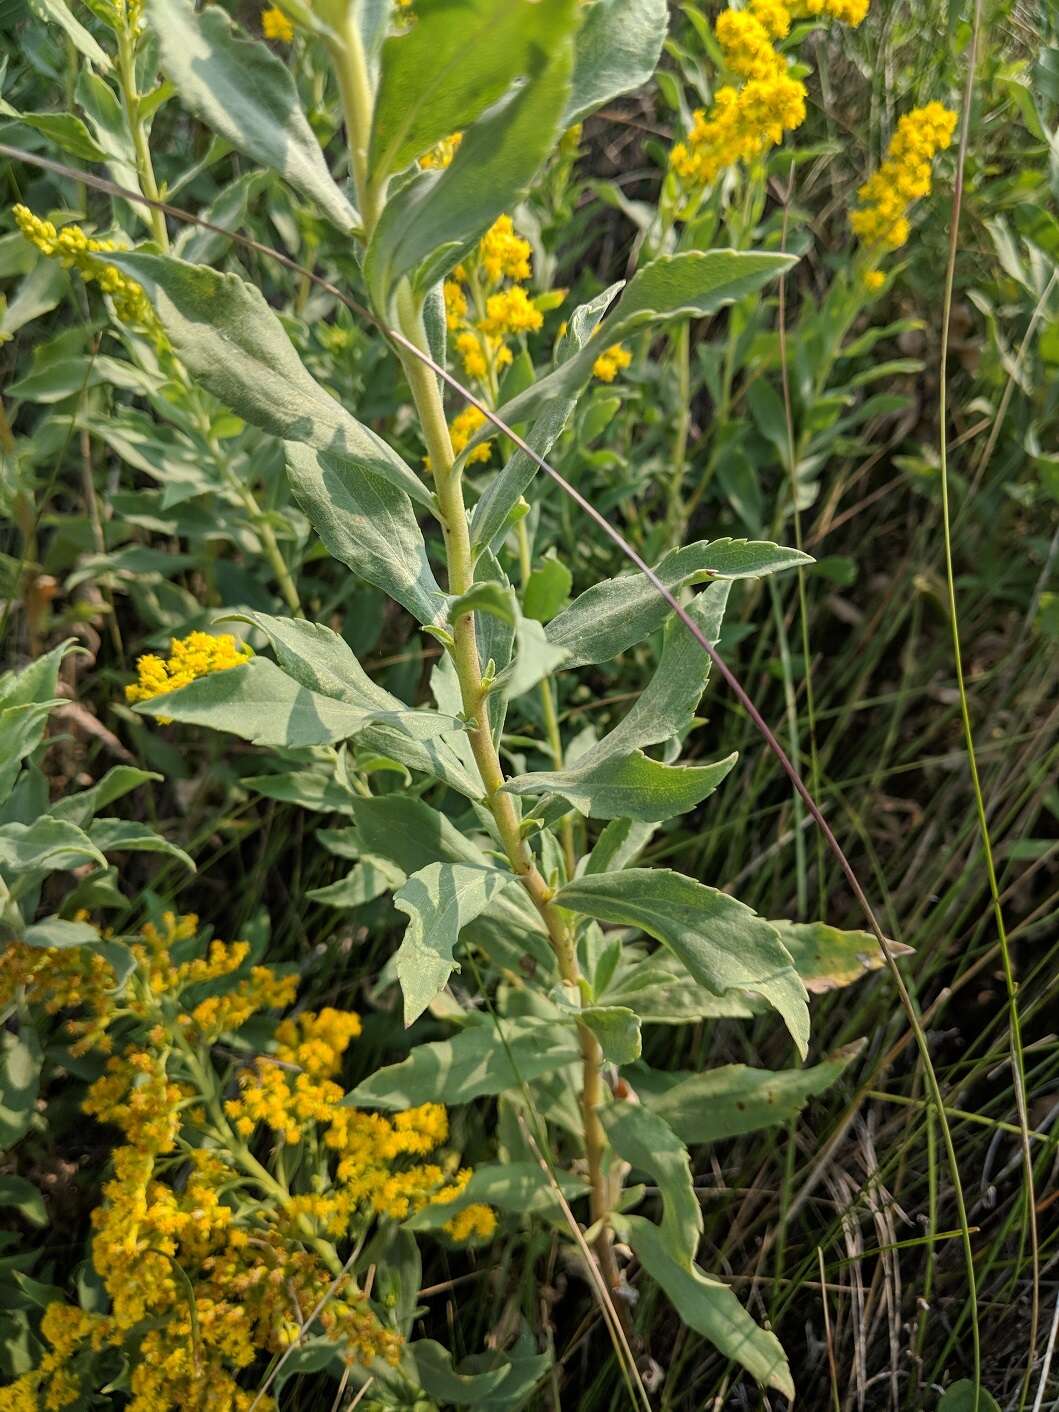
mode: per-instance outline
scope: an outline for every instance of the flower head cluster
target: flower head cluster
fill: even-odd
[[[156,339],[161,336],[160,326],[152,307],[140,285],[125,275],[116,266],[99,259],[100,255],[121,249],[116,241],[90,238],[79,225],[69,225],[58,230],[53,222],[36,216],[28,207],[18,204],[12,210],[22,235],[46,257],[58,259],[65,268],[76,268],[85,283],[95,283],[112,299],[115,313],[121,321],[143,329]]]
[[[806,88],[791,72],[787,60],[775,45],[788,35],[792,20],[800,15],[829,16],[857,26],[867,13],[868,0],[799,0],[795,5],[779,0],[751,0],[747,9],[725,9],[718,17],[714,30],[728,70],[740,82],[718,88],[711,111],[696,110],[686,139],[673,147],[670,163],[687,188],[698,189],[711,184],[722,170],[739,162],[749,162],[782,140],[784,133],[799,127],[806,116]]]
[[[903,115],[899,121],[884,162],[858,191],[859,207],[849,216],[852,229],[866,247],[878,250],[895,250],[907,241],[910,229],[907,212],[915,201],[929,194],[931,187],[931,163],[936,154],[950,146],[956,123],[956,114],[937,101]]]
[[[261,13],[261,24],[263,36],[269,40],[284,43],[292,43],[295,33],[293,24],[285,13],[277,6],[272,6]]]
[[[593,365],[593,375],[604,382],[609,383],[613,382],[620,372],[630,366],[632,360],[632,356],[622,343],[617,343],[604,350],[596,359]]]
[[[146,654],[137,661],[138,681],[125,686],[126,700],[131,703],[145,701],[178,689],[203,676],[244,664],[253,655],[251,647],[229,634],[215,636],[196,630],[184,638],[171,640],[169,660],[164,659],[156,654]]]
[[[495,392],[497,377],[514,359],[507,339],[538,331],[543,324],[543,315],[520,282],[531,278],[531,246],[515,232],[510,216],[501,215],[481,240],[473,256],[457,268],[444,286],[447,323],[467,375]]]
[[[403,1219],[429,1203],[450,1203],[463,1193],[470,1175],[447,1149],[448,1117],[436,1103],[386,1117],[349,1108],[337,1077],[349,1045],[362,1031],[357,1014],[332,1008],[301,1012],[277,1024],[271,1053],[242,1070],[238,1097],[221,1104],[209,1046],[266,1009],[285,1007],[295,1000],[295,980],[249,962],[247,943],[200,942],[197,918],[167,914],[159,925],[148,924],[130,947],[135,964],[122,987],[92,961],[73,967],[68,951],[13,947],[4,953],[0,986],[53,1013],[74,1006],[88,1012],[81,1029],[107,1057],[103,1074],[90,1085],[84,1111],[122,1133],[101,1204],[93,1214],[92,1261],[109,1298],[106,1316],[52,1303],[42,1323],[48,1349],[37,1367],[0,1392],[0,1412],[70,1407],[91,1391],[95,1356],[109,1349],[121,1350],[129,1366],[129,1412],[172,1412],[188,1408],[241,1412],[274,1405],[240,1386],[242,1371],[308,1335],[333,1339],[349,1361],[397,1363],[402,1341],[346,1270],[335,1243],[359,1240],[375,1218]],[[301,1185],[270,1173],[249,1148],[260,1123],[303,1149],[293,1168]],[[456,1240],[486,1240],[496,1226],[493,1211],[476,1204],[459,1211],[445,1229]],[[310,1329],[307,1312],[321,1309]]]

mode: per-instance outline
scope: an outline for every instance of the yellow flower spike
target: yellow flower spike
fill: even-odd
[[[696,110],[690,132],[670,150],[670,165],[685,187],[693,191],[712,184],[723,170],[762,155],[805,121],[807,89],[790,71],[787,59],[773,44],[788,35],[793,17],[827,16],[852,25],[860,24],[867,12],[868,0],[799,0],[789,5],[782,0],[751,0],[747,9],[724,9],[713,27],[728,70],[742,82],[718,88],[710,111]]]
[[[870,249],[895,250],[906,242],[910,233],[908,212],[915,201],[930,193],[931,185],[931,164],[937,153],[951,145],[957,119],[956,114],[937,101],[912,110],[900,119],[883,163],[858,191],[859,206],[850,215],[851,228],[865,246]]]
[[[877,292],[885,285],[886,279],[885,275],[882,271],[876,270],[870,270],[865,272],[863,278],[863,282],[866,289],[871,292]]]
[[[593,372],[594,376],[604,382],[609,383],[613,382],[619,373],[630,365],[633,357],[621,343],[612,345],[597,357],[593,365]]]
[[[98,256],[120,249],[115,241],[89,238],[79,226],[71,225],[59,231],[52,222],[38,217],[24,205],[19,204],[12,208],[15,219],[23,236],[47,258],[57,258],[64,268],[76,268],[84,283],[97,283],[103,292],[112,299],[116,315],[122,322],[142,328],[159,344],[164,342],[164,335],[153,309],[141,286],[123,274],[116,266],[104,263]]]
[[[286,14],[278,6],[272,6],[261,13],[261,25],[264,38],[283,43],[291,43],[295,36],[294,26]]]

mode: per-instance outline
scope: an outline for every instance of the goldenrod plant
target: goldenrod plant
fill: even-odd
[[[61,58],[62,114],[3,105],[32,141],[0,259],[25,261],[11,337],[64,303],[80,321],[36,347],[32,364],[6,391],[4,500],[18,529],[11,601],[24,600],[29,648],[102,614],[112,635],[105,690],[130,762],[50,803],[40,767],[69,642],[0,680],[2,918],[0,1131],[14,1148],[48,1134],[53,1109],[99,1133],[90,1225],[73,1279],[20,1270],[0,1412],[114,1406],[135,1412],[652,1406],[667,1342],[717,1373],[707,1393],[765,1407],[795,1400],[800,1375],[780,1322],[798,1115],[884,1046],[849,989],[911,950],[858,927],[793,811],[791,833],[763,846],[737,804],[761,783],[756,746],[707,692],[712,662],[691,630],[781,682],[792,755],[822,799],[807,584],[848,582],[845,563],[815,563],[801,517],[832,493],[831,462],[869,450],[871,417],[905,409],[874,384],[923,372],[917,353],[871,362],[875,346],[921,332],[918,318],[885,308],[935,184],[948,187],[957,111],[941,80],[903,86],[887,139],[852,165],[826,206],[836,250],[824,254],[799,194],[800,173],[836,147],[796,148],[820,101],[816,70],[871,27],[868,0],[764,0],[673,15],[665,0],[289,0],[250,6],[175,0],[39,0],[30,31]],[[705,1236],[702,1146],[771,1130],[786,1154],[779,1221],[745,1215],[762,1247],[760,1267],[738,1270]],[[256,818],[266,841],[311,838],[316,864],[277,869],[271,898],[297,942],[275,959],[267,909],[240,901],[236,870]],[[643,169],[635,196],[611,173],[579,174],[596,123],[652,86],[665,129],[631,117]],[[40,544],[48,465],[76,445],[89,520],[55,577]],[[611,1374],[573,1394],[550,1312],[569,1282]],[[653,569],[654,582],[580,519],[541,463],[551,459]],[[579,267],[600,211],[625,223],[605,281]],[[483,1318],[436,1317],[429,1300],[477,1282],[497,1307]],[[936,1203],[939,1088],[916,1079]],[[851,1015],[814,1045],[809,1002],[825,993]],[[0,1198],[39,1218],[36,1188],[3,1170]],[[111,800],[162,784],[135,820],[98,816]],[[789,889],[759,883],[789,846]],[[710,1037],[724,1029],[742,1062],[716,1063]],[[971,1240],[960,1203],[944,1238]],[[155,852],[149,873],[109,858]],[[723,861],[710,840],[740,818]],[[31,173],[42,142],[63,163]]]

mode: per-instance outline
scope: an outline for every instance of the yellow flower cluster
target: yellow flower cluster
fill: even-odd
[[[893,250],[906,243],[910,230],[907,212],[916,200],[929,194],[931,187],[931,163],[936,154],[950,146],[957,121],[956,113],[936,101],[903,115],[899,121],[884,162],[858,191],[859,208],[850,215],[851,228],[867,248],[879,250]]]
[[[466,448],[477,431],[487,421],[484,415],[476,406],[468,405],[453,419],[449,429],[454,453],[458,455]],[[489,461],[492,446],[487,442],[482,442],[467,456],[467,464]]]
[[[215,636],[196,630],[183,639],[171,639],[169,660],[154,654],[146,654],[137,660],[138,681],[125,686],[126,700],[130,703],[145,701],[178,689],[205,675],[242,665],[253,655],[251,648],[230,634]],[[166,723],[165,718],[159,718],[161,723]]]
[[[632,355],[622,344],[618,343],[610,346],[597,357],[593,365],[593,375],[604,382],[609,383],[614,381],[618,374],[630,365],[632,360]]]
[[[431,1103],[387,1117],[341,1105],[346,1095],[334,1078],[362,1024],[355,1013],[329,1007],[300,1013],[278,1023],[269,1059],[260,1058],[240,1075],[240,1097],[221,1105],[209,1062],[209,1044],[264,1009],[292,1004],[297,984],[261,966],[239,977],[249,957],[246,942],[199,944],[197,918],[168,913],[159,925],[148,924],[130,947],[136,966],[119,994],[111,971],[68,951],[11,947],[0,957],[0,996],[13,993],[52,1012],[77,1006],[89,1012],[82,1029],[107,1054],[111,1021],[121,1020],[128,1042],[90,1086],[83,1109],[123,1133],[93,1224],[92,1259],[110,1301],[106,1317],[53,1303],[42,1321],[48,1348],[38,1367],[0,1392],[0,1412],[68,1407],[86,1395],[93,1356],[104,1349],[122,1350],[129,1364],[129,1412],[175,1412],[190,1408],[235,1412],[274,1406],[239,1387],[240,1373],[263,1356],[282,1352],[306,1334],[305,1315],[328,1296],[314,1328],[340,1345],[347,1360],[398,1362],[402,1338],[381,1320],[330,1242],[359,1238],[378,1216],[400,1221],[429,1203],[449,1203],[462,1194],[471,1174],[441,1149],[450,1136],[446,1109]],[[248,1142],[261,1121],[290,1143],[305,1142],[305,1191],[273,1176],[252,1154]],[[445,1228],[458,1241],[487,1239],[495,1228],[495,1213],[479,1204],[459,1212]],[[202,986],[216,992],[194,1003]]]
[[[782,140],[784,133],[798,128],[806,117],[806,90],[804,84],[791,74],[787,60],[774,46],[789,33],[792,19],[803,15],[831,17],[855,26],[860,24],[868,10],[868,0],[802,0],[792,5],[780,0],[749,0],[748,9],[725,9],[715,22],[715,33],[728,71],[742,83],[718,88],[711,111],[696,110],[686,139],[675,145],[670,154],[671,165],[686,187],[696,189],[711,184],[722,170],[741,161],[749,162]]]
[[[261,25],[264,38],[281,43],[292,43],[295,34],[294,26],[286,14],[275,5],[261,12]]]
[[[102,291],[111,297],[117,317],[124,322],[142,328],[157,339],[161,331],[152,307],[140,285],[126,276],[115,266],[100,259],[101,254],[121,249],[116,241],[91,239],[78,225],[69,225],[58,231],[53,222],[37,217],[26,205],[18,204],[12,210],[22,235],[46,257],[57,258],[65,268],[76,268],[85,283],[97,283]]]
[[[531,246],[515,232],[510,216],[501,215],[482,239],[472,258],[456,269],[444,287],[447,323],[467,375],[485,385],[495,396],[498,376],[514,359],[506,338],[540,330],[544,318],[522,285],[515,282],[502,288],[504,281],[527,281],[531,276]]]

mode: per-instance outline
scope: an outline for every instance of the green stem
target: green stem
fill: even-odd
[[[464,715],[470,723],[470,744],[485,790],[485,798],[509,863],[521,881],[543,921],[556,956],[562,981],[579,997],[583,990],[571,927],[539,870],[521,831],[518,810],[512,795],[503,792],[505,778],[488,719],[473,613],[465,613],[451,625],[454,641],[450,651],[459,682]],[[464,594],[473,582],[474,565],[461,476],[456,468],[439,386],[435,374],[418,359],[408,355],[401,358],[413,395],[434,474],[439,513],[446,549],[451,594]],[[599,1228],[595,1244],[602,1274],[612,1291],[620,1282],[608,1220],[610,1207],[603,1129],[597,1111],[602,1098],[602,1053],[592,1030],[580,1023],[578,1027],[582,1060],[582,1119],[589,1176],[592,1220]],[[397,299],[402,333],[427,352],[425,331],[406,285]]]
[[[668,497],[667,520],[669,528],[668,540],[671,545],[678,545],[683,537],[687,516],[682,501],[690,423],[690,323],[683,321],[673,340],[677,373],[678,387],[677,423],[673,449],[673,465]]]
[[[118,31],[118,74],[127,126],[133,143],[137,172],[142,193],[152,201],[159,201],[160,195],[154,172],[147,132],[142,116],[141,97],[138,91],[135,72],[135,38],[126,26]],[[151,229],[156,242],[165,253],[169,251],[169,240],[164,213],[153,206],[150,210]]]
[[[338,81],[347,131],[347,139],[359,210],[364,228],[365,244],[372,233],[380,213],[380,192],[371,184],[368,166],[368,152],[373,110],[373,99],[366,58],[353,6],[348,6],[346,15],[334,24],[336,38],[330,44],[331,55]]]

